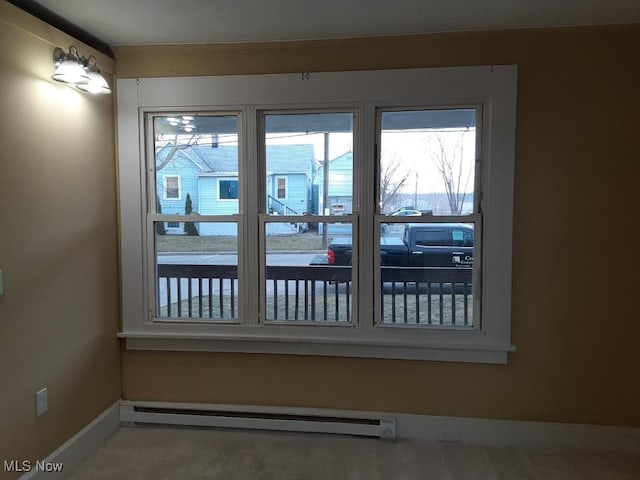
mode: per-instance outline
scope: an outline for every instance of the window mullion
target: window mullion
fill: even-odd
[[[260,302],[255,293],[260,291],[260,280],[256,274],[257,271],[264,271],[259,266],[261,261],[259,241],[260,236],[258,221],[257,221],[264,190],[260,177],[263,130],[258,118],[256,107],[245,107],[241,135],[242,154],[240,161],[240,210],[243,215],[243,220],[241,241],[242,245],[242,253],[239,257],[239,270],[242,274],[242,284],[241,299],[243,308],[241,314],[241,322],[248,325],[254,325],[259,324]]]
[[[375,157],[376,129],[375,110],[372,104],[365,103],[360,105],[355,131],[356,139],[354,143],[358,161],[354,163],[354,175],[356,179],[354,190],[354,195],[358,200],[359,217],[358,226],[358,234],[357,257],[358,273],[357,277],[358,297],[358,325],[363,329],[371,329],[374,325],[375,307],[374,280],[375,266],[371,259],[375,259],[375,248],[373,239],[375,239],[373,218],[376,211],[375,184]]]

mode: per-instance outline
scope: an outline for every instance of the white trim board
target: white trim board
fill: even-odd
[[[88,457],[95,452],[117,431],[121,424],[131,424],[125,417],[135,407],[147,407],[171,409],[213,410],[252,414],[250,413],[356,418],[368,418],[377,417],[395,420],[395,435],[398,440],[411,440],[459,443],[481,446],[509,446],[519,448],[545,448],[623,452],[640,455],[640,428],[558,423],[515,421],[379,412],[310,408],[181,403],[132,401],[117,401],[79,432],[44,459],[44,463],[61,463],[65,465],[61,472],[31,471],[20,477],[20,480],[49,480],[64,479]]]
[[[18,480],[56,480],[65,478],[89,456],[99,449],[120,427],[119,410],[121,401],[117,401],[70,439],[45,458],[42,462],[54,464],[59,463],[63,465],[62,471],[56,472],[36,471],[35,467],[29,472],[21,476]]]
[[[459,443],[481,446],[508,446],[520,448],[544,448],[624,452],[640,454],[640,428],[560,423],[517,421],[407,414],[399,413],[290,407],[276,407],[212,404],[178,403],[134,401],[123,401],[121,409],[121,423],[130,424],[132,410],[136,407],[163,409],[205,410],[252,414],[291,415],[362,419],[367,418],[383,418],[395,421],[395,433],[397,439]],[[155,414],[155,419],[148,423],[162,423],[162,414]],[[176,426],[176,415],[171,415],[171,424]],[[238,425],[243,425],[242,417],[238,417]],[[225,428],[233,428],[232,424]]]
[[[118,148],[121,227],[122,333],[127,349],[138,349],[328,355],[505,364],[515,347],[511,345],[511,263],[513,183],[517,92],[517,65],[404,69],[296,74],[248,75],[130,79],[118,79]],[[476,158],[480,165],[473,220],[483,244],[475,246],[483,255],[477,260],[474,302],[482,301],[482,308],[474,308],[473,326],[457,328],[391,324],[383,325],[377,318],[376,248],[368,237],[374,238],[383,218],[375,213],[375,163],[377,138],[381,129],[380,112],[402,109],[459,109],[475,109],[480,135],[476,134]],[[309,221],[352,222],[354,261],[350,324],[330,325],[325,322],[272,322],[266,319],[255,294],[264,302],[266,266],[264,253],[265,222],[306,222],[306,218],[294,216],[292,220],[265,214],[266,191],[263,186],[266,167],[263,152],[264,116],[276,112],[350,112],[353,116],[353,207],[350,216],[309,216]],[[143,134],[154,115],[184,114],[239,115],[239,212],[233,218],[203,215],[192,220],[200,222],[230,221],[237,224],[240,241],[238,255],[239,298],[237,322],[164,319],[157,313],[152,221],[169,221],[167,216],[154,213],[156,180],[148,158],[153,151],[152,138]]]

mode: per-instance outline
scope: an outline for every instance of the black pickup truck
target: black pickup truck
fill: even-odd
[[[458,223],[414,223],[405,225],[403,237],[382,236],[380,241],[381,265],[392,266],[413,266],[450,267],[470,267],[473,263],[474,230],[470,225]],[[334,239],[328,247],[328,265],[351,265],[352,246],[350,237]]]

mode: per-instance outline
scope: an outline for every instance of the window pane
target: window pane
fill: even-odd
[[[228,321],[236,319],[238,315],[237,244],[237,224],[230,222],[185,222],[179,223],[180,234],[171,234],[164,222],[154,223],[155,234],[156,286],[156,316],[161,318]]]
[[[265,180],[267,213],[274,215],[298,215],[302,214],[325,215],[344,215],[352,212],[353,182],[353,113],[271,114],[265,115],[265,132],[266,176]]]
[[[466,215],[474,212],[474,193],[476,177],[476,109],[471,109],[387,111],[381,113],[381,142],[379,176],[379,207],[382,214],[397,216],[443,215]]]
[[[381,224],[380,243],[381,266],[380,270],[381,290],[380,307],[382,323],[450,327],[470,327],[474,326],[473,307],[473,285],[474,225],[464,223],[426,223],[399,223]]]
[[[415,242],[416,246],[445,246],[443,245],[452,246],[451,239],[447,234],[448,233],[444,228],[427,231],[422,231],[417,233],[415,237]]]
[[[238,200],[238,180],[219,180],[218,187],[219,195],[219,199],[224,200]]]
[[[286,182],[286,178],[282,177],[277,179],[277,198],[280,199],[286,199],[287,197]]]
[[[165,199],[180,199],[179,184],[179,177],[165,177],[166,190],[165,191]]]
[[[351,262],[346,262],[342,265],[329,265],[327,249],[323,247],[323,234],[318,228],[310,229],[308,224],[267,222],[265,226],[266,264],[265,296],[266,300],[266,321],[285,321],[350,322],[352,305]],[[352,224],[348,223],[328,223],[326,224],[328,245],[339,242],[351,249]]]
[[[156,213],[179,215],[189,214],[218,215],[235,214],[239,212],[238,193],[238,118],[234,115],[185,115],[174,114],[153,117],[155,161]]]

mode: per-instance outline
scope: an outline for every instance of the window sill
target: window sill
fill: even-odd
[[[374,339],[362,339],[358,340],[348,339],[309,337],[292,337],[249,334],[218,334],[204,333],[180,334],[164,332],[120,332],[117,337],[124,339],[127,350],[184,351],[253,353],[305,355],[420,360],[497,364],[507,364],[508,353],[516,350],[514,346],[506,344],[475,344],[413,343],[406,341],[391,342]]]

